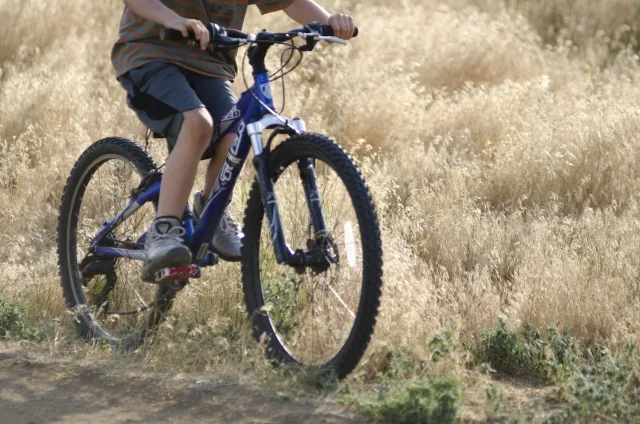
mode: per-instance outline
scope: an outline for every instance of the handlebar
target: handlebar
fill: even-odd
[[[302,34],[314,33],[309,27],[301,28],[284,33],[263,33],[256,35],[249,34],[238,30],[224,28],[211,23],[208,27],[212,44],[229,47],[236,47],[247,42],[260,41],[285,41]],[[180,31],[165,28],[160,31],[160,36],[161,40],[178,41],[186,39]],[[334,33],[333,28],[328,25],[320,25],[321,30],[319,33],[321,37],[333,37]],[[190,31],[187,40],[196,40],[194,32]],[[356,28],[352,37],[357,37],[360,29]]]
[[[211,42],[226,44],[240,41],[249,37],[249,34],[243,32],[238,30],[228,29],[223,28],[215,24],[211,24],[207,26],[209,30]],[[176,41],[184,40],[185,38],[181,31],[165,28],[160,31],[160,36],[161,40]],[[189,31],[188,35],[185,39],[189,40],[196,40],[194,31]]]
[[[321,35],[324,36],[334,36],[334,32],[332,27],[329,25],[321,25],[322,31]],[[356,27],[352,36],[353,37],[357,37],[359,34],[359,29]]]

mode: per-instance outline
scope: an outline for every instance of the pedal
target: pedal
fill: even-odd
[[[158,271],[154,274],[154,278],[156,283],[161,283],[194,278],[199,278],[201,275],[201,271],[199,267],[195,265],[192,265],[184,267],[165,268]]]

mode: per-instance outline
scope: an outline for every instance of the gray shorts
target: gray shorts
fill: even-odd
[[[131,70],[117,79],[127,92],[127,104],[134,110],[138,117],[153,133],[167,139],[170,152],[174,146],[182,125],[184,112],[202,107],[206,108],[212,117],[215,125],[214,139],[234,122],[234,114],[228,114],[237,101],[231,89],[231,83],[225,79],[205,76],[183,68],[172,62],[157,60]],[[202,159],[209,159],[213,153],[212,144],[205,152]]]

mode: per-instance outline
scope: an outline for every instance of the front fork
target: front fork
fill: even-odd
[[[316,179],[315,160],[310,158],[305,158],[298,161],[298,166],[302,182],[304,187],[305,195],[313,227],[315,230],[315,236],[317,237],[326,234],[326,225],[322,209],[322,200],[316,184]]]
[[[261,133],[250,133],[253,148],[256,153],[253,162],[256,172],[256,176],[260,189],[262,200],[269,225],[270,236],[273,244],[277,262],[280,264],[284,263],[296,267],[302,267],[317,261],[314,255],[301,251],[293,252],[286,242],[282,226],[276,197],[273,184],[268,165],[269,148],[263,150]],[[322,202],[317,187],[314,159],[305,158],[298,161],[298,165],[312,224],[317,234],[326,234],[326,225],[322,210]]]
[[[285,241],[284,233],[281,224],[280,215],[273,185],[268,168],[268,150],[265,150],[254,156],[253,162],[256,172],[256,176],[260,189],[263,204],[269,225],[269,231],[274,248],[277,261],[280,264],[285,263],[290,264],[295,255],[287,245]]]

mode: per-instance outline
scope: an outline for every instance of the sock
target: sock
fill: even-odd
[[[157,232],[161,234],[165,234],[173,228],[178,227],[184,227],[182,220],[176,217],[172,216],[162,216],[155,219],[153,224]]]

